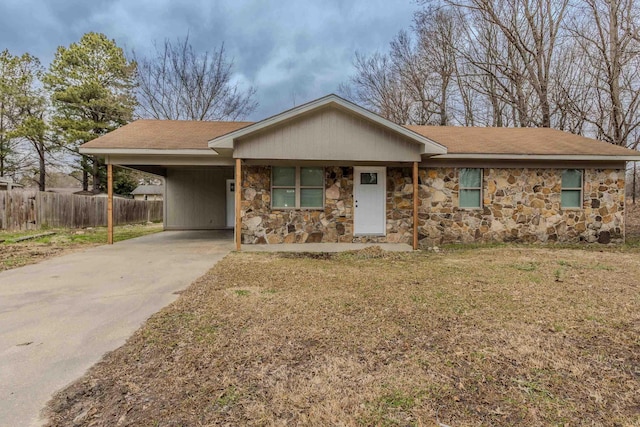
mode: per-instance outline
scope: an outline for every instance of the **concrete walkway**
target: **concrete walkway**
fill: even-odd
[[[276,244],[242,245],[241,250],[247,252],[339,252],[359,250],[369,247],[377,246],[385,251],[392,252],[410,252],[413,250],[411,245],[400,243],[314,243],[305,243],[301,244]]]
[[[39,413],[52,394],[78,378],[107,352],[118,348],[151,315],[177,298],[174,292],[185,288],[233,249],[232,234],[228,232],[165,232],[117,243],[112,246],[101,246],[0,273],[0,426],[26,426],[40,425]]]

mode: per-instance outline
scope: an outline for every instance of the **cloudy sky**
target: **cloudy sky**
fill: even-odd
[[[166,39],[184,38],[188,33],[195,50],[212,51],[224,42],[230,58],[234,59],[238,82],[255,86],[260,107],[249,119],[257,120],[332,92],[353,73],[352,61],[355,51],[366,53],[387,49],[388,43],[397,32],[410,26],[413,12],[418,8],[414,0],[272,0],[207,0],[0,0],[0,49],[8,48],[13,55],[28,52],[40,58],[47,66],[59,45],[67,46],[89,31],[102,32],[128,51],[134,50],[141,55],[153,51],[153,41],[161,43]]]

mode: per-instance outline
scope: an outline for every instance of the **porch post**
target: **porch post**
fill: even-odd
[[[242,228],[241,207],[242,176],[241,169],[241,159],[237,158],[235,168],[235,187],[234,191],[235,201],[235,236],[236,250],[239,251],[241,250],[241,232]]]
[[[418,181],[419,177],[418,170],[418,162],[414,162],[413,165],[413,249],[416,250],[418,249],[418,206],[419,190]]]
[[[109,161],[107,164],[107,196],[108,194],[107,203],[107,243],[111,245],[113,242],[113,166]]]

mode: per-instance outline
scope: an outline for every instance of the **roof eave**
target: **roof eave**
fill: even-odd
[[[597,155],[575,154],[568,155],[548,154],[510,154],[472,153],[451,153],[448,154],[432,156],[431,159],[451,159],[504,160],[559,160],[606,161],[640,161],[640,155]]]
[[[80,147],[79,151],[81,154],[96,155],[160,155],[158,156],[167,155],[179,155],[192,156],[215,157],[219,155],[217,152],[207,149],[135,149],[113,148],[98,148]]]

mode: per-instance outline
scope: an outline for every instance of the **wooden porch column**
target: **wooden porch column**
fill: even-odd
[[[234,190],[235,200],[235,236],[236,250],[239,251],[241,250],[241,232],[242,228],[241,207],[242,176],[241,169],[241,159],[236,159],[235,172],[235,186]]]
[[[413,249],[416,250],[418,249],[418,211],[419,189],[418,181],[419,179],[418,166],[418,162],[414,162],[413,165]]]
[[[107,201],[107,243],[111,245],[113,242],[113,178],[113,165],[109,162],[107,165],[107,192],[108,196]]]

